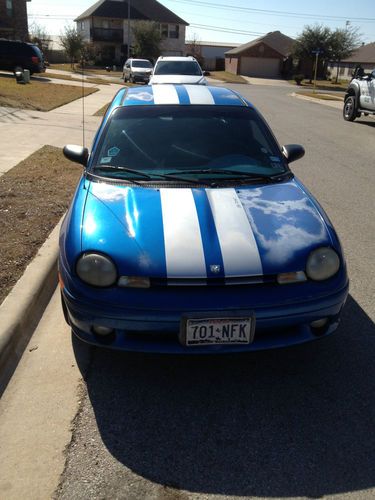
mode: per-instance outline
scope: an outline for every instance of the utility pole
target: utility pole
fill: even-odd
[[[127,46],[127,59],[129,59],[130,55],[130,1],[132,0],[127,0],[128,8],[128,29]]]

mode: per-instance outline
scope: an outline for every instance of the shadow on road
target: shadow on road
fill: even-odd
[[[195,492],[227,495],[283,497],[296,496],[318,497],[375,487],[375,469],[374,460],[375,438],[373,427],[375,415],[375,325],[354,300],[349,297],[338,333],[328,339],[293,349],[226,357],[180,357],[133,355],[96,349],[87,380],[87,386],[101,438],[113,457],[139,475],[163,485]]]

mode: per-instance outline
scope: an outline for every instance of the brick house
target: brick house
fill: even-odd
[[[353,72],[356,66],[361,65],[366,73],[371,72],[375,67],[375,42],[373,42],[368,44],[364,44],[352,53],[352,55],[339,63],[335,62],[329,62],[328,69],[331,73],[331,78],[335,78],[337,73],[337,69],[339,69],[339,79],[344,80],[351,80]]]
[[[285,35],[279,31],[274,31],[252,41],[225,52],[225,69],[231,73],[256,77],[279,77],[289,72],[292,65],[291,51],[294,43],[293,39]]]
[[[77,31],[82,34],[85,41],[92,43],[100,54],[103,62],[110,63],[123,64],[127,54],[128,32],[128,5],[127,0],[100,0],[75,19],[77,26]],[[140,21],[146,21],[155,22],[159,25],[162,37],[161,50],[161,55],[185,55],[185,30],[188,23],[176,15],[171,11],[155,0],[130,0],[130,47],[133,43],[131,26]]]
[[[0,0],[0,38],[12,39],[26,41],[28,40],[28,24],[26,3],[32,0]]]

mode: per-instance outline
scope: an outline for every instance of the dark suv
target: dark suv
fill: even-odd
[[[6,70],[15,72],[29,69],[31,74],[44,72],[45,70],[44,56],[42,51],[35,45],[25,42],[0,39],[0,70]]]

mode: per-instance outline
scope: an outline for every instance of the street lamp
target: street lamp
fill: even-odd
[[[130,55],[130,1],[132,0],[127,0],[128,8],[128,32],[127,49],[127,59],[129,59]]]

